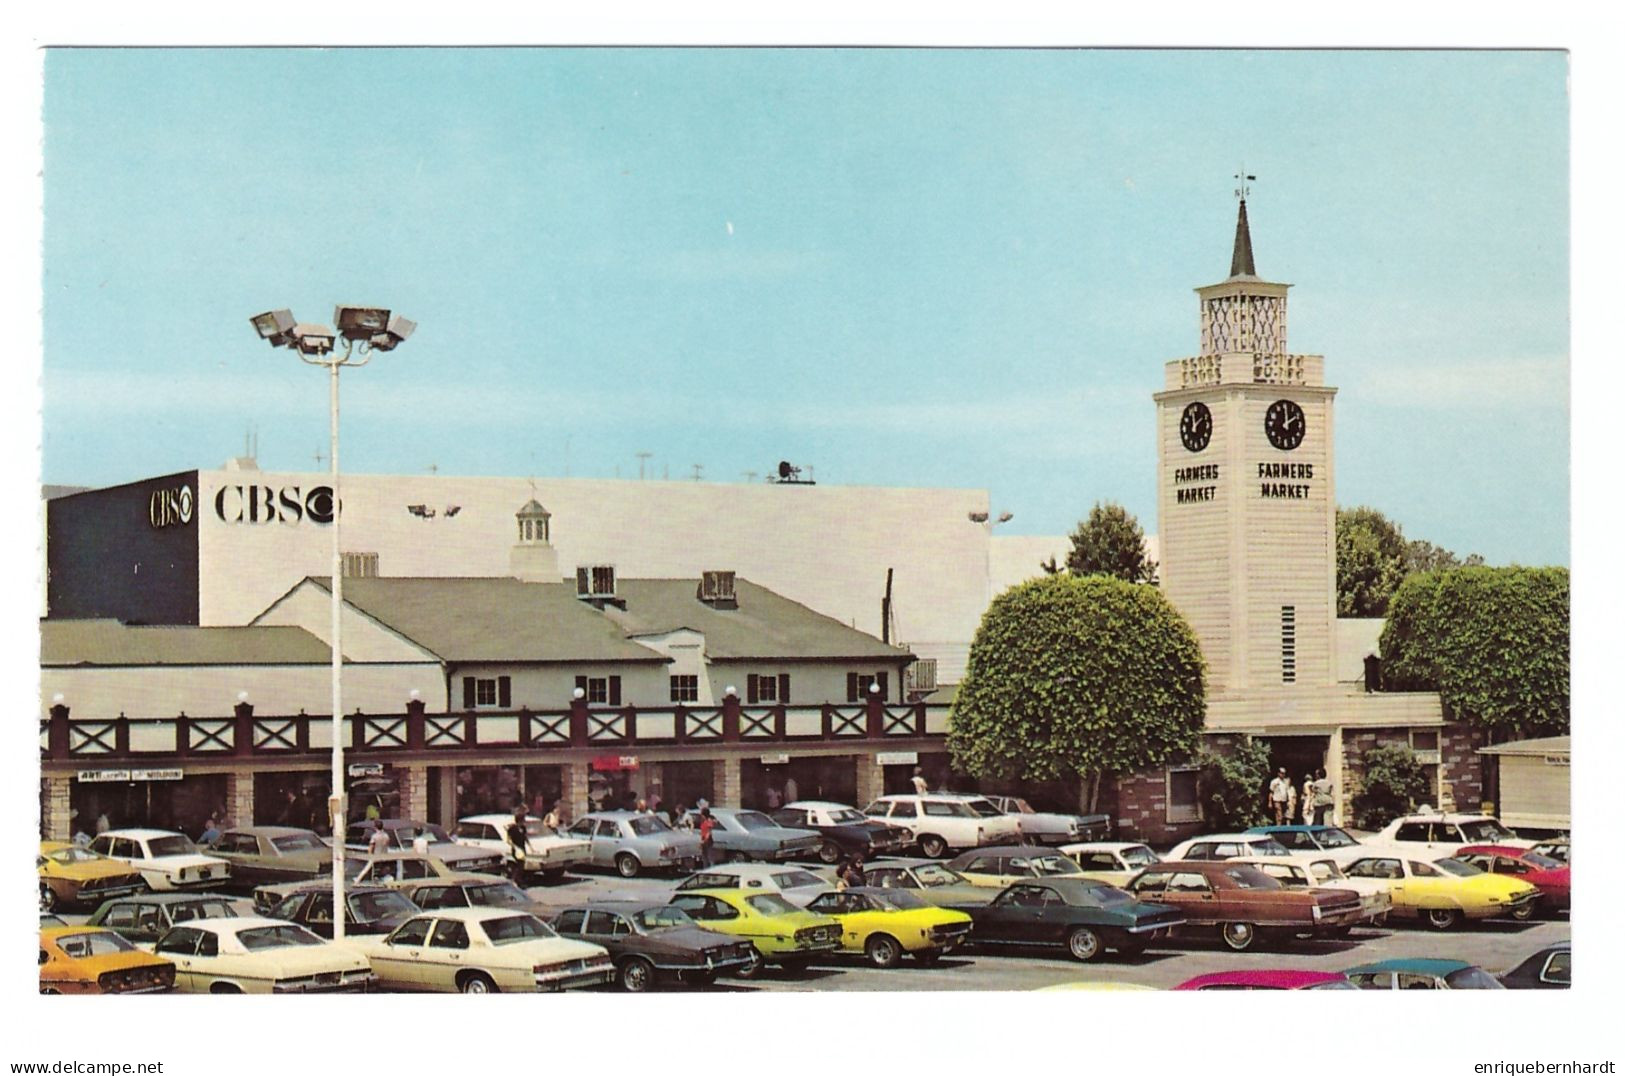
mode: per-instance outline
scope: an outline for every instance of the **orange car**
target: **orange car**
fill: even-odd
[[[176,967],[168,960],[140,950],[112,931],[97,927],[75,926],[46,927],[40,931],[39,966],[39,985],[41,994],[88,994],[164,992],[173,988]]]

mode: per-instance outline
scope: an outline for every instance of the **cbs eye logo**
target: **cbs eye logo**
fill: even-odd
[[[194,495],[188,485],[176,488],[155,490],[149,498],[149,524],[155,529],[186,525],[192,521],[194,510]]]

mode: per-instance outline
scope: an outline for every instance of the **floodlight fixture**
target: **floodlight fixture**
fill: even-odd
[[[997,520],[998,523],[1005,523],[1010,521],[1013,517],[1013,512],[1005,511],[1000,514]]]
[[[972,511],[967,514],[967,518],[971,521],[977,523],[985,523],[989,518],[988,512]]]
[[[295,322],[291,311],[287,309],[279,309],[259,314],[251,318],[251,322],[259,335],[273,346],[283,346],[291,343]]]
[[[385,332],[390,326],[390,310],[382,308],[340,305],[334,309],[334,322],[339,332],[346,340],[355,341],[368,340]]]
[[[415,328],[415,322],[398,315],[391,317],[385,330],[370,337],[370,347],[376,350],[383,351],[392,350],[411,335]]]
[[[324,355],[333,351],[336,335],[333,329],[327,326],[317,324],[299,323],[292,329],[293,345],[302,355]]]

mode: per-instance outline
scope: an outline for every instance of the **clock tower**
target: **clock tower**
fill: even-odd
[[[1161,586],[1197,632],[1207,664],[1209,699],[1244,695],[1259,702],[1278,694],[1281,711],[1297,711],[1296,701],[1332,685],[1335,630],[1335,504],[1333,478],[1333,400],[1336,390],[1324,384],[1322,357],[1287,351],[1287,284],[1263,281],[1255,271],[1243,185],[1229,277],[1197,290],[1200,304],[1200,349],[1198,355],[1166,363],[1164,391],[1154,394],[1158,415],[1158,522]]]

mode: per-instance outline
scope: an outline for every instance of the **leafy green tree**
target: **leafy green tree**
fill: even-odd
[[[1156,575],[1157,563],[1147,559],[1144,533],[1136,518],[1120,505],[1110,502],[1097,502],[1086,520],[1081,521],[1070,536],[1071,546],[1064,567],[1074,575],[1105,574],[1133,583],[1154,582]],[[1040,565],[1047,573],[1054,574],[1060,570],[1053,557]]]
[[[1035,579],[1009,589],[988,607],[972,643],[967,670],[953,705],[949,745],[955,769],[968,775],[1002,781],[1080,779],[1085,809],[1095,808],[1101,777],[1156,766],[1193,751],[1204,719],[1203,664],[1197,637],[1179,613],[1155,587],[1104,576],[1056,574]]]
[[[1367,751],[1362,759],[1363,773],[1360,789],[1353,798],[1352,803],[1357,827],[1369,830],[1379,830],[1393,819],[1408,813],[1427,796],[1430,788],[1422,762],[1407,745],[1383,745]]]
[[[1483,557],[1475,553],[1463,558],[1459,557],[1451,551],[1422,540],[1414,540],[1406,543],[1405,566],[1407,574],[1432,571],[1439,571],[1450,568],[1466,566],[1480,566],[1485,563]]]
[[[1569,576],[1568,569],[1513,567],[1465,567],[1410,576],[1395,593],[1380,644],[1383,659],[1383,687],[1388,690],[1438,690],[1450,715],[1476,723],[1507,739],[1567,733],[1570,707]]]
[[[1406,542],[1399,528],[1381,512],[1366,506],[1336,511],[1336,582],[1338,615],[1342,617],[1379,617],[1385,614],[1390,596],[1405,576]]]
[[[1202,803],[1206,830],[1213,832],[1229,832],[1263,824],[1267,821],[1263,804],[1263,792],[1270,777],[1270,756],[1268,746],[1245,736],[1228,755],[1205,749],[1198,755],[1198,793]]]

